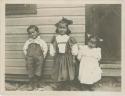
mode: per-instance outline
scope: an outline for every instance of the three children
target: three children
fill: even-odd
[[[70,81],[70,82],[74,80],[76,75],[76,64],[75,60],[78,55],[78,60],[80,60],[79,74],[78,78],[81,84],[92,84],[96,82],[101,79],[101,69],[100,69],[98,61],[101,59],[101,50],[100,48],[96,48],[97,39],[91,37],[89,40],[88,45],[87,45],[80,47],[80,50],[78,50],[78,45],[75,39],[76,38],[74,38],[70,36],[71,32],[68,26],[72,24],[73,23],[72,21],[65,18],[61,18],[63,19],[61,20],[57,23],[54,25],[58,28],[56,30],[56,34],[53,38],[50,45],[50,55],[53,56],[54,56],[54,64],[53,68],[52,77],[53,80],[62,84],[65,84],[65,82]],[[42,72],[43,68],[42,68],[48,49],[47,44],[42,39],[41,40],[39,35],[40,35],[38,27],[34,25],[30,25],[27,29],[27,30],[29,37],[29,38],[24,45],[23,51],[24,49],[24,51],[28,74],[30,80],[31,90],[33,90],[35,86],[38,87],[41,76],[42,76]]]

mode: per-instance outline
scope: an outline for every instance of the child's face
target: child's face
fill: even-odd
[[[91,48],[96,48],[96,40],[95,42],[92,38],[88,43],[88,46]]]
[[[36,39],[38,35],[38,31],[37,33],[34,28],[30,28],[32,29],[29,29],[29,37],[35,39]]]
[[[67,30],[67,28],[66,24],[59,24],[58,29],[59,34],[62,35],[66,34]]]

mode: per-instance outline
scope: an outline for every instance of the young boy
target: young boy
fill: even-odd
[[[26,63],[26,67],[28,72],[28,76],[30,80],[30,84],[28,85],[30,85],[29,90],[32,90],[39,86],[39,84],[40,78],[42,74],[42,69],[44,68],[42,68],[44,60],[46,56],[48,48],[46,42],[41,39],[39,35],[40,35],[38,27],[34,25],[30,25],[27,29],[28,35],[29,35],[29,39],[25,42],[23,49],[25,56]]]

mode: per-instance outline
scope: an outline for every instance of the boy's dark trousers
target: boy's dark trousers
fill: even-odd
[[[28,76],[30,80],[31,84],[33,84],[34,87],[36,85],[33,83],[39,83],[40,79],[42,75],[43,67],[44,58],[43,53],[39,44],[33,43],[31,43],[28,47],[27,51],[26,60],[26,66],[28,74]]]

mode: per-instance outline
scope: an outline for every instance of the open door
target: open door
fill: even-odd
[[[101,62],[105,63],[111,61],[110,63],[115,63],[116,61],[120,61],[121,59],[121,5],[119,4],[88,4],[85,6],[86,20],[86,38],[85,42],[87,45],[87,38],[88,40],[87,34],[95,34],[93,35],[97,36],[103,40],[103,41],[98,44],[99,48],[100,46],[102,50],[102,58]]]

